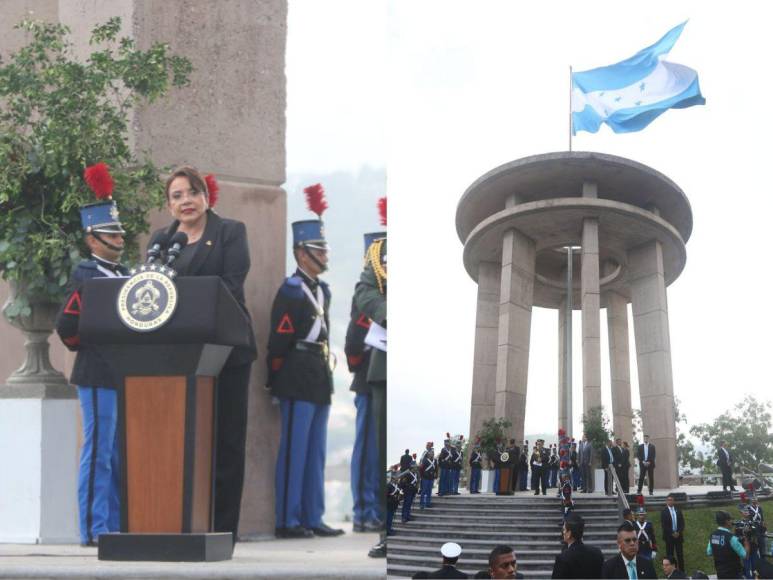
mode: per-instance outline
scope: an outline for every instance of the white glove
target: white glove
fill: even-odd
[[[652,554],[652,560],[655,560],[657,553],[658,552],[653,551]]]

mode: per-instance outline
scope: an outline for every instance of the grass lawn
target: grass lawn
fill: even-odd
[[[739,502],[689,509],[684,509],[685,527],[684,554],[688,575],[699,569],[710,575],[715,573],[712,557],[706,556],[706,548],[710,534],[717,528],[714,513],[721,510],[727,511],[734,520],[742,518],[738,508]],[[654,564],[659,577],[665,577],[661,566],[662,558],[665,554],[665,544],[660,524],[660,510],[648,510],[647,519],[652,522],[656,534],[657,556]],[[773,499],[761,499],[760,503],[764,510],[766,519],[773,516]]]

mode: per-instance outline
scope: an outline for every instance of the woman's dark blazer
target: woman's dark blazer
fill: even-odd
[[[250,324],[250,347],[235,347],[228,359],[225,366],[233,367],[249,363],[255,360],[257,356],[256,342],[250,316],[245,304],[244,283],[250,268],[250,258],[245,223],[220,217],[210,209],[207,213],[207,224],[188,267],[178,272],[178,276],[219,276],[244,311]],[[166,229],[170,236],[176,232],[180,222],[176,220]]]

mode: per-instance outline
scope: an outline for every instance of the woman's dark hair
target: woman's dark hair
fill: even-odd
[[[199,171],[195,168],[191,166],[180,166],[174,170],[165,182],[165,194],[167,201],[169,201],[170,195],[170,188],[173,181],[179,177],[186,177],[189,181],[192,189],[198,192],[203,192],[209,200],[209,192],[205,180]]]

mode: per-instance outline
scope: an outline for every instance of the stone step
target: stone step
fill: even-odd
[[[406,523],[393,524],[394,529],[400,529],[404,527],[417,529],[422,528],[434,528],[440,525],[454,529],[487,530],[507,532],[521,531],[529,533],[540,530],[547,531],[553,530],[558,533],[563,522],[559,519],[548,521],[524,521],[516,520],[509,523],[503,522],[488,523],[488,519],[483,521],[477,519],[461,520],[457,518],[418,518]],[[586,532],[593,531],[616,529],[618,520],[586,522],[585,528]]]
[[[399,554],[419,558],[425,561],[429,558],[440,558],[439,551],[441,545],[429,546],[417,546],[389,541],[389,547],[390,557]],[[513,545],[518,562],[553,559],[561,552],[561,545],[556,542],[551,547],[532,547],[520,551]],[[466,541],[462,544],[463,552],[459,562],[479,561],[486,561],[493,546],[489,545],[484,547],[477,545],[472,545]],[[615,555],[618,551],[616,546],[600,548],[606,559]]]
[[[430,570],[440,568],[441,564],[441,559],[438,555],[431,559],[421,558],[415,558],[408,556],[397,555],[391,557],[387,564],[388,572],[394,566],[406,566],[413,570],[412,574],[421,569],[426,569]],[[525,561],[518,560],[518,571],[524,574],[528,578],[535,577],[535,572],[542,571],[547,572],[550,576],[555,560],[555,556],[548,558],[544,558]],[[487,558],[466,559],[462,557],[456,566],[461,570],[466,572],[471,576],[478,571],[488,569],[488,562]]]
[[[515,512],[498,515],[479,514],[474,512],[455,513],[432,509],[430,510],[412,510],[411,515],[416,521],[430,519],[437,521],[453,520],[462,523],[481,521],[500,522],[516,521],[520,523],[535,522],[542,524],[563,523],[562,514],[557,510],[552,510],[548,513],[539,515],[524,514],[520,512]],[[606,523],[619,521],[617,514],[605,515],[585,515],[580,513],[586,524],[602,522]]]
[[[410,577],[420,571],[430,573],[440,568],[440,564],[433,568],[425,565],[419,566],[405,565],[388,563],[387,568],[387,572],[388,576],[403,577]],[[528,578],[551,578],[552,574],[552,564],[549,570],[546,566],[543,570],[526,570],[528,573]],[[462,568],[461,570],[466,573],[471,579],[475,573],[486,568],[486,567],[475,570],[471,568],[467,569]],[[525,572],[519,565],[519,572]]]
[[[430,537],[423,535],[398,535],[390,536],[388,541],[390,550],[394,547],[407,545],[412,546],[434,546],[438,548],[447,542],[456,542],[460,541],[458,536],[454,535]],[[561,544],[557,537],[541,539],[532,539],[529,535],[526,539],[519,536],[506,543],[516,549],[528,549],[546,547],[552,549]],[[464,546],[490,548],[492,547],[492,539],[488,538],[482,539],[474,539],[464,539]],[[613,533],[605,539],[603,537],[595,538],[588,544],[601,548],[605,546],[615,546],[615,537]]]
[[[476,539],[488,541],[494,545],[498,543],[512,543],[521,541],[528,538],[535,541],[552,543],[561,541],[561,536],[556,532],[533,532],[529,533],[517,532],[484,531],[461,529],[419,529],[405,528],[396,531],[392,538],[399,539],[403,537],[410,537],[420,534],[428,539],[445,538],[449,541]],[[583,537],[591,543],[615,542],[616,534],[614,530],[597,533],[586,533]]]

